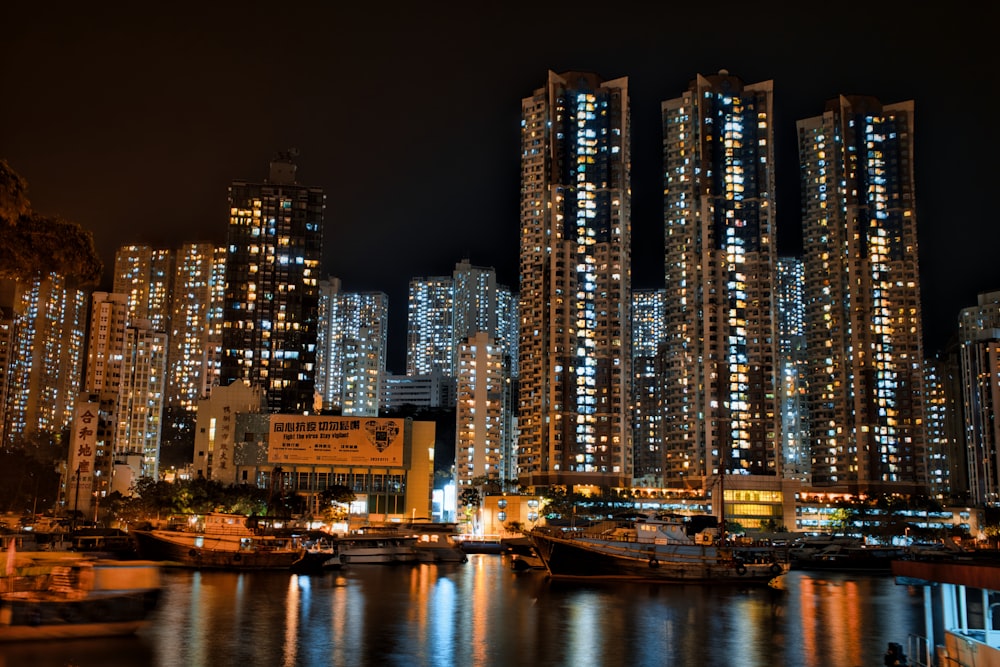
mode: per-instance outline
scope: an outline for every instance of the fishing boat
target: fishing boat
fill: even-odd
[[[305,551],[302,557],[291,566],[291,571],[302,574],[317,574],[341,568],[340,552],[336,537],[324,536],[304,542]]]
[[[530,537],[526,536],[500,538],[504,555],[509,557],[512,571],[519,572],[529,570],[544,570],[545,566],[533,544]]]
[[[758,584],[766,585],[787,572],[789,567],[772,547],[730,545],[718,540],[718,530],[711,525],[715,517],[698,517],[707,521],[695,521],[692,517],[668,514],[642,516],[625,522],[604,522],[585,530],[537,528],[529,533],[538,555],[551,578],[602,581],[632,580],[665,583]]]
[[[0,642],[107,637],[133,634],[148,624],[162,593],[159,564],[147,561],[121,561],[72,557],[64,559],[13,564],[9,553],[5,590],[0,596]]]
[[[153,560],[170,562],[180,566],[202,569],[214,569],[240,571],[278,569],[293,569],[306,554],[306,549],[298,537],[260,534],[247,526],[247,517],[220,513],[205,514],[204,522],[195,530],[132,530],[140,557]]]

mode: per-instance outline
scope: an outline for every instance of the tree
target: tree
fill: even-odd
[[[474,487],[465,487],[459,495],[459,500],[461,505],[468,508],[478,509],[482,501],[482,498],[479,490]]]
[[[780,522],[773,518],[768,518],[760,522],[760,526],[762,531],[770,533],[776,533],[787,532],[787,528]]]
[[[0,218],[8,220],[15,220],[29,213],[31,208],[27,195],[27,182],[11,168],[5,160],[0,160]]]
[[[79,224],[56,217],[43,216],[33,212],[26,195],[27,183],[4,161],[0,159],[0,278],[26,280],[39,273],[42,267],[49,271],[54,271],[85,285],[98,284],[103,272],[103,265],[94,245],[92,233],[82,228]]]
[[[59,497],[60,481],[59,463],[65,460],[65,447],[41,445],[36,447],[28,445],[0,451],[0,505],[6,512],[30,513],[46,511],[55,508]]]
[[[481,495],[478,489],[474,487],[465,487],[460,493],[458,498],[460,503],[462,514],[464,515],[466,523],[473,523],[475,515],[481,504]]]
[[[488,475],[476,476],[470,480],[471,485],[480,490],[480,493],[489,494],[497,494],[502,492],[503,488],[502,480],[495,476]]]
[[[357,496],[353,490],[343,485],[331,485],[319,493],[320,511],[324,522],[330,523],[343,521],[348,517],[351,503],[355,501]]]

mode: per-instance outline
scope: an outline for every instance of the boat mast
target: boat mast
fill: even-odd
[[[724,543],[726,534],[725,506],[724,503],[724,483],[725,471],[720,465],[720,469],[718,477],[718,486],[719,496],[718,500],[719,528],[719,541]]]
[[[726,522],[724,496],[724,479],[727,473],[727,460],[728,446],[722,448],[720,455],[718,475],[717,479],[719,496],[718,499],[718,517],[719,525],[718,530],[720,543],[725,541],[726,533]]]

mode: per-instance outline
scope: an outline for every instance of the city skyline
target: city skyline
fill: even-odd
[[[103,7],[92,11],[56,4],[44,8],[8,8],[2,63],[15,96],[0,112],[3,158],[28,181],[31,205],[43,214],[64,216],[92,232],[109,278],[116,249],[129,242],[171,247],[226,239],[226,188],[235,179],[260,180],[277,152],[298,147],[299,181],[328,192],[323,272],[339,278],[348,292],[384,291],[390,296],[389,370],[403,372],[406,291],[411,277],[447,275],[459,259],[497,268],[497,281],[518,292],[518,105],[550,71],[591,70],[608,79],[628,76],[633,114],[633,287],[657,288],[663,281],[660,104],[681,94],[695,77],[726,69],[747,83],[774,80],[779,254],[798,252],[800,241],[795,121],[820,114],[828,100],[840,94],[872,95],[889,104],[915,100],[918,239],[928,357],[956,333],[959,311],[999,284],[988,254],[1000,231],[987,228],[988,167],[973,131],[956,122],[955,90],[973,94],[991,59],[974,33],[985,26],[951,23],[930,8],[912,7],[903,18],[886,8],[858,10],[850,3],[820,27],[762,8],[756,18],[736,14],[737,5],[723,5],[716,14],[729,17],[717,30],[695,10],[623,6],[610,34],[587,32],[589,4],[578,5],[578,18],[565,18],[555,8],[535,7],[530,14],[450,15],[427,9],[418,16],[301,6],[272,17],[262,5],[246,4],[236,13],[213,7],[148,18]],[[557,17],[559,29],[526,46],[522,29],[533,21],[550,26]]]

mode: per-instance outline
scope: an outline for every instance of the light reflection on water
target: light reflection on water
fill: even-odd
[[[512,573],[505,557],[474,554],[467,563],[406,566],[355,566],[319,576],[299,576],[281,572],[244,574],[169,570],[164,574],[168,586],[154,625],[133,638],[0,646],[0,667],[115,667],[169,667],[358,665],[503,667],[633,665],[675,665],[857,667],[879,664],[889,641],[905,643],[908,634],[923,634],[921,592],[895,585],[892,576],[788,573],[781,589],[653,585],[587,585],[551,582],[540,572]]]

